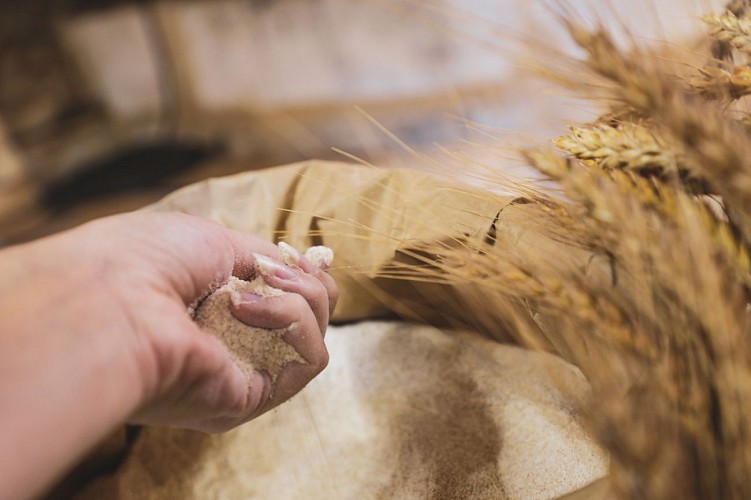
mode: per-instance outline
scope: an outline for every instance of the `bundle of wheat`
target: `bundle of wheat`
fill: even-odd
[[[530,191],[522,201],[535,207],[536,221],[521,222],[555,240],[592,253],[589,265],[569,265],[542,252],[516,253],[497,246],[491,237],[482,247],[431,245],[398,271],[403,275],[440,280],[461,289],[463,312],[477,324],[511,324],[514,340],[530,348],[551,348],[581,368],[592,384],[594,405],[587,411],[592,431],[612,456],[610,476],[614,492],[621,498],[747,498],[751,467],[751,425],[746,406],[751,394],[751,349],[747,311],[750,280],[749,249],[751,238],[751,152],[743,107],[751,35],[748,2],[734,2],[725,13],[704,19],[712,28],[713,53],[693,75],[640,51],[623,52],[605,30],[591,31],[568,21],[570,33],[585,54],[576,77],[560,77],[563,82],[595,98],[608,97],[612,109],[596,124],[571,129],[571,134],[555,141],[563,156],[551,151],[526,151],[528,163],[562,187],[562,196]]]

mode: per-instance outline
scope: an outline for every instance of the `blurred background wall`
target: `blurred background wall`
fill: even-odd
[[[50,233],[104,214],[137,208],[180,186],[204,178],[312,158],[347,159],[345,153],[385,166],[428,168],[439,162],[456,169],[471,161],[499,164],[513,176],[528,173],[510,158],[513,145],[545,140],[563,131],[565,121],[586,120],[592,112],[550,84],[530,76],[532,66],[546,62],[544,46],[573,51],[555,18],[560,3],[525,0],[199,0],[175,1],[61,0],[10,2],[0,0],[0,246]],[[605,2],[570,0],[564,4],[586,21],[628,26],[633,37],[625,43],[689,37],[702,27],[697,17],[720,3],[700,0],[637,0]],[[474,151],[447,162],[440,146]]]

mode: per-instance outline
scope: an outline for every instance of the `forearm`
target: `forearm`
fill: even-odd
[[[115,341],[114,321],[108,318],[108,298],[93,286],[94,274],[80,267],[76,276],[64,267],[75,265],[58,252],[47,253],[44,245],[34,244],[0,252],[0,424],[0,498],[23,498],[40,494],[92,447],[118,424],[124,422],[141,402],[135,362]]]

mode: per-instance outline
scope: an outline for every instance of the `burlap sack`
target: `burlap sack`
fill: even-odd
[[[332,272],[340,284],[341,300],[333,320],[350,324],[331,328],[326,340],[332,364],[297,397],[276,410],[225,435],[209,436],[184,430],[144,429],[124,463],[114,475],[94,482],[80,497],[129,499],[224,498],[554,498],[584,487],[606,474],[607,457],[587,436],[577,417],[577,406],[587,399],[588,384],[577,368],[550,354],[529,352],[467,331],[446,330],[395,321],[372,321],[377,317],[402,313],[425,321],[446,317],[431,312],[437,304],[428,287],[374,277],[422,241],[484,238],[492,227],[497,237],[522,248],[545,244],[526,234],[514,234],[513,219],[521,214],[510,198],[480,196],[467,190],[442,185],[426,175],[411,171],[383,170],[339,164],[313,162],[204,182],[172,194],[150,210],[177,210],[212,218],[230,227],[276,240],[280,237],[299,248],[321,243],[334,248],[337,258]],[[589,499],[604,494],[599,484],[580,494]]]

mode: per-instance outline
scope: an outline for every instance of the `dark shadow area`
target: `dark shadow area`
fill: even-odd
[[[53,183],[46,187],[41,197],[41,204],[44,208],[56,211],[63,211],[81,204],[132,190],[156,188],[165,183],[174,175],[187,172],[200,164],[217,156],[221,151],[220,146],[197,144],[181,144],[163,142],[136,146],[83,166],[71,175]]]

